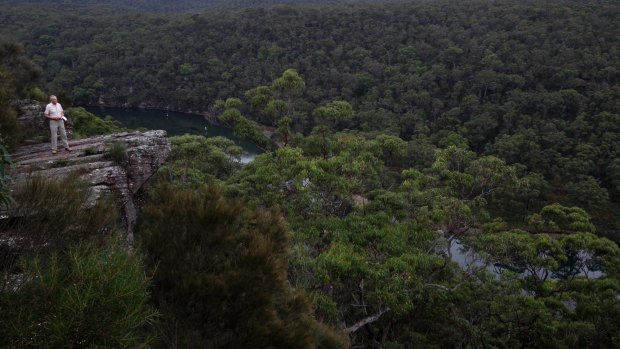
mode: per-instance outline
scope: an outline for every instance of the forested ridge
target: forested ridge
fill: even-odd
[[[332,125],[340,130],[346,129],[395,135],[412,142],[464,145],[478,153],[494,155],[543,175],[555,190],[550,194],[565,203],[577,204],[595,212],[602,231],[612,236],[618,227],[612,213],[618,207],[607,203],[617,201],[620,178],[620,152],[618,84],[620,31],[617,21],[620,9],[616,3],[571,1],[533,2],[469,2],[425,1],[368,6],[311,8],[278,7],[271,9],[252,8],[237,12],[158,15],[134,13],[89,15],[88,11],[64,13],[6,8],[0,10],[2,32],[21,39],[28,54],[42,67],[47,88],[73,97],[77,103],[152,107],[166,109],[218,112],[213,108],[217,99],[241,97],[257,86],[268,85],[287,68],[295,68],[308,86],[296,98],[292,130],[308,134],[317,123],[311,111],[331,100],[345,100],[353,106],[354,116]],[[250,119],[274,126],[281,115],[273,108],[266,113],[258,98],[253,102],[249,96],[242,112]]]
[[[111,10],[131,10],[145,12],[186,12],[204,10],[241,9],[251,7],[269,7],[279,5],[293,5],[312,6],[335,5],[386,2],[390,0],[178,0],[173,2],[164,0],[65,0],[61,2],[48,0],[5,0],[4,2],[8,4],[43,6],[54,6],[54,8],[62,10],[70,10],[87,7],[91,10],[94,6],[100,9],[108,8]]]
[[[23,246],[20,258],[0,243],[0,347],[59,346],[233,348],[618,348],[620,344],[620,219],[620,86],[619,4],[608,1],[529,1],[428,1],[346,6],[282,6],[184,14],[145,13],[111,5],[79,8],[63,13],[30,4],[0,8],[0,33],[20,41],[24,46],[0,38],[0,143],[14,148],[29,131],[19,127],[9,101],[21,98],[46,99],[42,90],[59,95],[64,104],[135,106],[207,113],[267,150],[248,164],[241,164],[242,149],[228,138],[191,135],[171,137],[171,156],[144,190],[134,255],[123,254],[115,234],[119,229],[112,204],[105,200],[85,209],[86,192],[78,181],[33,179],[14,191],[9,186],[10,155],[0,146],[0,208],[34,210],[0,219],[0,237],[7,232],[51,243]],[[81,108],[67,109],[78,137],[120,131],[119,124],[98,118]],[[121,165],[126,159],[121,143],[109,157]],[[139,8],[143,11],[166,11],[162,8]]]

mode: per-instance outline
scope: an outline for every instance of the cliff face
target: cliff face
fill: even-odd
[[[43,143],[23,146],[12,155],[15,165],[11,174],[17,186],[32,176],[39,176],[55,178],[62,178],[74,173],[78,173],[80,178],[90,185],[90,194],[93,202],[103,195],[109,193],[114,194],[121,209],[127,226],[127,237],[130,244],[133,240],[132,230],[137,218],[135,198],[138,191],[166,160],[170,153],[171,147],[165,131],[155,131],[120,133],[78,140],[70,141],[73,152],[67,152],[62,150],[56,155],[51,154],[49,143]],[[108,160],[104,156],[111,143],[121,142],[127,145],[127,159],[121,163]]]

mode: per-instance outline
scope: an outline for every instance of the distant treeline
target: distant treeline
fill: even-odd
[[[329,5],[362,4],[388,2],[391,0],[178,0],[174,1],[162,0],[67,0],[63,1],[41,0],[6,0],[5,3],[13,5],[49,5],[66,9],[73,9],[77,7],[89,7],[93,6],[123,8],[147,12],[184,12],[208,10],[235,9],[241,9],[251,7],[268,7],[280,5]]]

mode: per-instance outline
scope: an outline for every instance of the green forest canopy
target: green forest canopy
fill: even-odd
[[[94,6],[101,8],[107,7],[111,9],[126,9],[150,12],[184,12],[204,10],[239,9],[251,7],[267,7],[279,5],[312,5],[316,6],[386,2],[391,0],[178,0],[174,1],[162,0],[66,0],[62,1],[42,0],[6,0],[5,3],[12,4],[39,6],[52,6],[63,9],[72,9],[86,6],[90,8]]]
[[[46,9],[10,7],[0,9],[0,31],[23,41],[26,53],[42,67],[45,90],[70,94],[77,103],[141,106],[212,112],[235,128],[235,132],[268,143],[254,122],[278,126],[274,140],[286,145],[241,167],[238,160],[241,149],[228,139],[186,135],[172,138],[172,156],[154,179],[136,234],[144,249],[146,265],[138,258],[115,260],[127,272],[110,274],[99,262],[109,257],[99,249],[67,253],[67,245],[109,228],[114,210],[97,208],[75,215],[67,214],[82,209],[86,193],[77,181],[30,184],[32,189],[14,193],[16,203],[33,217],[16,226],[21,234],[54,239],[64,256],[77,256],[58,268],[40,269],[17,264],[0,265],[46,276],[15,293],[5,279],[0,305],[27,314],[17,326],[11,326],[12,311],[0,323],[0,337],[10,345],[33,339],[69,343],[108,343],[116,337],[144,343],[152,341],[154,306],[160,314],[158,347],[205,344],[217,347],[258,347],[343,348],[349,339],[354,347],[427,348],[588,348],[617,347],[619,342],[620,251],[615,243],[594,234],[613,236],[618,230],[620,128],[618,74],[618,5],[600,2],[456,2],[438,1],[352,7],[250,9],[238,12],[165,15],[118,11],[116,6],[51,14]],[[26,97],[37,71],[24,58],[18,46],[2,42],[3,101]],[[474,251],[482,264],[460,266],[453,262],[450,246],[456,239]],[[58,270],[68,284],[87,274],[94,287],[48,292]],[[72,296],[95,300],[87,318],[72,316]],[[104,290],[110,303],[135,295],[137,308],[102,306],[95,290]],[[11,89],[14,68],[27,73],[22,92]],[[62,321],[41,323],[37,314],[56,314],[58,309],[69,309]],[[63,206],[43,205],[47,210],[29,209],[40,202],[42,192],[46,201],[68,196]],[[94,116],[77,109],[79,122],[90,125]],[[105,328],[115,320],[132,323],[113,332]],[[85,275],[74,272],[84,261],[93,268]],[[109,314],[111,309],[121,309],[105,322],[95,313]],[[98,133],[106,127],[93,127],[83,134]],[[144,266],[154,284],[143,278]],[[61,323],[63,331],[47,331]]]
[[[429,142],[442,148],[453,143],[481,154],[492,155],[542,175],[551,185],[553,196],[565,204],[578,205],[594,212],[602,233],[613,234],[619,227],[613,215],[620,192],[620,106],[619,95],[620,29],[616,20],[620,15],[618,3],[557,0],[543,3],[531,1],[467,2],[442,1],[306,8],[301,7],[249,8],[242,11],[163,15],[105,9],[50,13],[46,9],[15,6],[0,9],[0,32],[22,41],[29,56],[43,68],[43,80],[48,90],[70,94],[77,103],[215,112],[216,100],[234,97],[245,99],[240,111],[248,119],[276,126],[284,108],[278,100],[285,98],[292,131],[307,134],[322,120],[312,112],[334,100],[347,101],[354,111],[352,117],[329,122],[329,128],[395,135],[406,141]],[[260,94],[288,68],[296,69],[306,86],[292,97],[284,93],[271,97]],[[240,126],[250,133],[247,123]]]

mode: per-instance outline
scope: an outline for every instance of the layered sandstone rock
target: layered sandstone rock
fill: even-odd
[[[90,184],[90,195],[93,202],[105,194],[113,194],[117,200],[118,204],[122,211],[127,227],[127,236],[129,243],[133,241],[132,229],[137,219],[135,198],[139,190],[166,160],[170,153],[171,147],[165,131],[154,131],[121,133],[71,141],[72,153],[62,150],[56,155],[51,154],[49,143],[45,143],[23,146],[11,155],[15,163],[11,175],[17,187],[31,176],[42,176],[50,178],[64,178],[73,173],[79,173],[79,178]],[[105,157],[107,149],[116,142],[125,143],[127,156],[125,160],[118,163]]]

